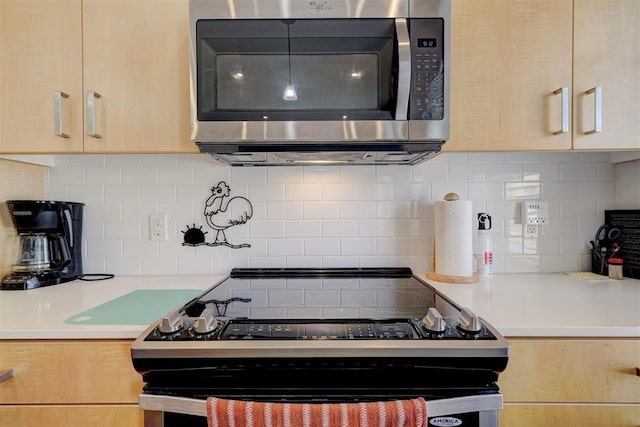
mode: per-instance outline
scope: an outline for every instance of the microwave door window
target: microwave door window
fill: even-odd
[[[392,119],[395,102],[394,71],[396,58],[393,20],[370,20],[364,29],[353,31],[353,21],[343,20],[299,20],[289,21],[289,38],[286,22],[281,20],[259,21],[264,29],[272,29],[270,35],[259,36],[251,31],[231,37],[209,37],[201,39],[199,52],[198,103],[200,119],[211,120],[261,120],[265,115],[274,120],[339,120],[344,119],[369,120]],[[236,26],[247,21],[235,21]]]
[[[217,108],[221,111],[269,111],[304,110],[311,111],[334,110],[346,111],[351,110],[376,110],[379,103],[377,64],[378,60],[376,54],[352,54],[346,55],[324,54],[291,55],[291,78],[288,74],[288,63],[289,59],[287,55],[220,55],[217,60],[216,81]],[[294,100],[285,100],[284,93],[287,86],[293,86],[298,98]]]

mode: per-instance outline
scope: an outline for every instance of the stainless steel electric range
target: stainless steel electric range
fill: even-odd
[[[132,345],[133,366],[142,374],[145,385],[140,398],[140,407],[145,410],[145,426],[206,425],[205,399],[210,396],[237,400],[287,402],[344,402],[407,399],[422,396],[428,403],[429,425],[497,426],[502,397],[496,384],[499,374],[507,367],[509,343],[487,322],[443,296],[406,268],[356,268],[352,269],[233,269],[229,276],[180,308],[166,315],[150,326]]]

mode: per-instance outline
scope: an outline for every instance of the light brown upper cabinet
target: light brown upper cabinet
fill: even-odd
[[[640,2],[625,0],[457,0],[452,3],[452,119],[451,138],[444,147],[444,151],[530,151],[588,149],[640,149]]]
[[[571,137],[567,115],[564,130],[562,120],[569,106],[572,65],[572,0],[457,0],[452,2],[452,63],[451,68],[452,115],[451,138],[444,146],[444,151],[566,150],[571,148]],[[566,88],[564,95],[561,88]]]
[[[576,0],[574,14],[574,42],[573,145],[575,149],[640,149],[640,0]]]
[[[2,92],[0,96],[0,153],[45,153],[68,152],[118,153],[138,152],[150,153],[197,152],[197,148],[189,139],[188,12],[188,1],[182,0],[1,0],[0,5]]]
[[[0,153],[38,153],[81,152],[83,148],[82,93],[82,12],[80,0],[57,1],[41,0],[0,0]]]

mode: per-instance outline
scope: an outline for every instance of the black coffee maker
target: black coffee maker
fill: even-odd
[[[30,289],[67,282],[75,279],[83,274],[81,245],[84,204],[73,202],[29,200],[15,200],[6,202],[19,238],[19,253],[17,263],[13,265],[11,273],[4,276],[0,282],[0,289],[9,290]]]

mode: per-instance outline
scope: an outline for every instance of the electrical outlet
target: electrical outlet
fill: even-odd
[[[523,201],[522,204],[522,223],[523,227],[531,225],[543,225],[549,223],[549,219],[548,210],[549,212],[548,202],[540,201]]]
[[[167,214],[150,214],[150,237],[152,241],[158,241],[167,240]]]

